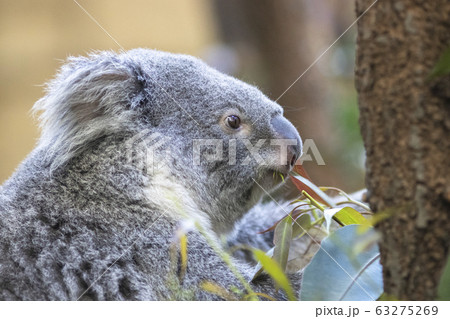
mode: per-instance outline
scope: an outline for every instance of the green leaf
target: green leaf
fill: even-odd
[[[325,220],[326,230],[328,234],[330,232],[331,222],[331,221],[336,213],[342,209],[340,208],[330,208],[324,210],[323,215]],[[344,225],[338,221],[339,222],[341,226],[346,226]]]
[[[324,217],[326,222],[326,228],[328,232],[330,231],[331,219],[333,219],[337,222],[342,226],[352,225],[354,224],[363,225],[367,227],[371,226],[370,221],[363,217],[359,212],[354,209],[350,207],[345,207],[343,208],[335,208],[325,209],[324,213]]]
[[[294,221],[292,231],[292,238],[296,238],[299,237],[308,231],[311,227],[311,218],[309,214],[305,213],[301,215]]]
[[[450,73],[450,47],[448,47],[443,53],[440,57],[438,61],[431,72],[429,77],[431,78],[448,74]]]
[[[256,260],[260,262],[264,269],[272,278],[279,287],[285,291],[287,296],[289,300],[296,300],[294,293],[287,277],[281,269],[281,268],[277,262],[268,256],[261,250],[257,249],[253,249],[253,253]]]
[[[293,221],[291,215],[288,215],[279,222],[275,229],[274,236],[274,247],[273,260],[277,261],[283,271],[287,270],[286,269],[289,252],[290,244],[292,237],[292,223]]]
[[[261,263],[259,261],[258,263],[255,267],[254,274],[251,280],[252,281],[254,281],[256,279],[263,273],[264,269]],[[274,251],[274,247],[273,246],[270,250],[265,253],[268,257],[272,258],[273,256]]]
[[[354,209],[350,207],[344,207],[336,213],[335,212],[334,218],[344,225],[350,225],[354,224],[370,226],[370,222],[365,218],[357,211]]]
[[[182,279],[184,276],[186,272],[187,266],[187,255],[188,257],[187,250],[187,236],[186,234],[182,234],[180,238],[180,253],[181,265],[180,278]]]
[[[450,301],[450,255],[448,259],[447,258],[447,263],[442,274],[438,288],[438,299],[441,300]]]
[[[220,297],[224,299],[225,300],[232,300],[234,301],[239,300],[234,295],[224,288],[213,282],[207,281],[205,281],[200,284],[200,288],[207,292],[211,293]]]
[[[245,295],[241,300],[247,301],[245,300],[254,300],[256,298],[256,300],[261,300],[257,297],[262,297],[268,300],[273,301],[277,301],[274,298],[264,293],[254,292],[253,293]]]
[[[323,240],[320,249],[313,258],[309,264],[304,270],[302,280],[301,300],[336,300],[357,301],[377,300],[383,291],[382,268],[379,259],[379,250],[377,245],[372,245],[366,250],[356,254],[352,249],[360,241],[364,240],[365,236],[369,236],[374,232],[373,228],[363,234],[359,234],[358,229],[359,225],[350,225],[339,229]]]

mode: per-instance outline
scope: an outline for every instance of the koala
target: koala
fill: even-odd
[[[250,244],[266,249],[270,246],[271,236],[257,234],[280,217],[268,210],[264,218],[260,208],[254,208],[265,194],[283,183],[280,174],[286,177],[303,150],[299,133],[283,115],[283,109],[253,86],[217,71],[194,57],[145,49],[136,49],[125,52],[97,52],[85,57],[71,57],[47,87],[46,95],[32,107],[40,114],[41,136],[36,146],[14,173],[0,188],[0,300],[220,300],[228,298],[202,287],[207,283],[244,296],[252,291],[265,294],[280,300],[287,298],[267,275],[251,281],[254,271],[250,263],[226,254],[229,246]],[[253,208],[258,218],[249,223],[238,222]],[[290,274],[291,284],[299,291],[301,274]]]

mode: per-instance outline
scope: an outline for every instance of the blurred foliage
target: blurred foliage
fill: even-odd
[[[287,263],[302,259],[302,264],[308,263],[304,270],[302,278],[301,300],[377,300],[383,291],[382,267],[379,260],[378,237],[372,226],[380,220],[372,213],[367,205],[361,202],[337,188],[331,187],[318,187],[312,183],[308,175],[302,166],[297,165],[291,178],[301,195],[291,203],[290,213],[266,231],[274,231],[274,247],[265,256],[265,263],[261,262],[261,256],[257,256],[259,263],[255,271],[254,279],[266,271],[272,278],[281,277],[287,269]],[[296,251],[294,243],[300,241],[309,247],[305,251]],[[316,247],[316,253],[312,255],[309,252],[312,247]],[[339,196],[331,197],[325,192],[333,193]],[[273,261],[269,266],[270,257]],[[365,218],[362,214],[370,216]]]
[[[351,184],[355,186],[360,185],[361,177],[364,172],[364,166],[365,158],[364,147],[359,125],[359,110],[357,104],[356,91],[348,89],[342,93],[341,97],[338,101],[338,105],[335,109],[334,107],[332,116],[334,119],[335,132],[339,137],[339,145],[336,150],[337,164],[342,170],[345,176],[357,180]]]
[[[438,299],[441,300],[450,301],[450,256],[447,258],[447,262],[442,274],[441,277],[438,289]]]
[[[302,283],[301,300],[310,301],[324,300],[355,301],[372,301],[377,300],[383,291],[382,268],[379,259],[380,255],[377,245],[373,245],[363,252],[356,252],[355,248],[358,242],[365,240],[364,237],[372,235],[368,232],[360,235],[357,225],[349,225],[335,231],[322,241],[321,248],[313,258],[308,266],[304,270]]]
[[[430,78],[441,76],[445,75],[450,73],[450,47],[448,47],[442,54],[432,70],[430,74]]]

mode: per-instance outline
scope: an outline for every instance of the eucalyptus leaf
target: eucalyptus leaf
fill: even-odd
[[[268,256],[262,251],[258,249],[253,249],[253,253],[256,260],[260,262],[264,269],[271,277],[279,287],[285,291],[287,296],[289,300],[296,300],[294,293],[287,277],[280,267],[278,263],[270,257]]]
[[[186,234],[182,234],[180,238],[180,253],[181,265],[180,278],[183,278],[186,272],[187,266],[187,255],[188,257],[187,248],[187,236]]]
[[[365,218],[359,212],[354,209],[350,207],[344,207],[335,214],[334,217],[335,219],[339,220],[339,222],[345,225],[357,224],[360,225],[370,226],[370,222]]]
[[[447,261],[447,263],[442,274],[438,288],[438,296],[439,300],[443,300],[450,301],[450,255]]]
[[[366,236],[371,236],[375,229],[371,228],[363,234],[359,234],[358,225],[348,225],[337,230],[322,241],[321,248],[313,258],[308,266],[304,270],[302,281],[301,300],[331,300],[360,301],[377,300],[383,291],[382,271],[382,267],[379,260],[379,250],[377,245],[373,245],[363,252],[355,253],[352,248]]]
[[[254,281],[256,279],[263,273],[264,269],[261,263],[258,260],[258,262],[254,269],[254,274],[251,280],[252,281]],[[274,247],[268,251],[267,250],[266,255],[271,258],[273,257],[274,249]]]
[[[287,263],[289,252],[290,244],[292,237],[292,223],[293,221],[291,215],[288,215],[279,222],[275,229],[274,234],[274,249],[273,258],[281,267],[282,271],[286,270]]]
[[[450,47],[448,47],[442,54],[431,72],[429,77],[431,78],[448,74],[450,73]]]
[[[301,215],[294,221],[292,229],[292,238],[294,239],[302,235],[306,232],[311,228],[311,218],[309,214],[305,213]]]
[[[371,224],[367,219],[362,216],[359,212],[354,209],[350,207],[346,207],[342,208],[335,208],[325,209],[324,213],[324,217],[326,222],[326,228],[329,233],[332,219],[336,220],[340,225],[345,226],[355,224],[367,226],[370,226]]]
[[[329,234],[330,230],[331,222],[334,215],[339,212],[342,208],[332,208],[328,209],[325,209],[323,214],[325,219],[325,222],[326,230]]]

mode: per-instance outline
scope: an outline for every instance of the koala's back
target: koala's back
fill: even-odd
[[[120,174],[125,172],[117,172],[116,178],[112,172],[106,172],[93,178],[98,167],[85,167],[89,160],[82,160],[62,175],[52,176],[46,168],[39,164],[40,152],[35,152],[25,162],[14,175],[1,189],[0,198],[0,299],[76,299],[80,297],[90,299],[157,299],[155,287],[162,287],[163,283],[158,276],[151,276],[145,273],[151,268],[155,272],[162,271],[169,265],[163,265],[168,256],[160,256],[153,266],[151,255],[156,251],[149,248],[153,245],[159,247],[168,246],[173,225],[165,219],[156,220],[157,216],[147,207],[140,205],[138,196],[122,196],[114,193],[114,182],[120,182]],[[146,236],[143,230],[146,224],[153,224],[150,236]],[[133,184],[126,188],[133,193]],[[97,166],[106,164],[97,161]],[[159,254],[165,250],[160,248]],[[105,176],[103,180],[98,176]]]

